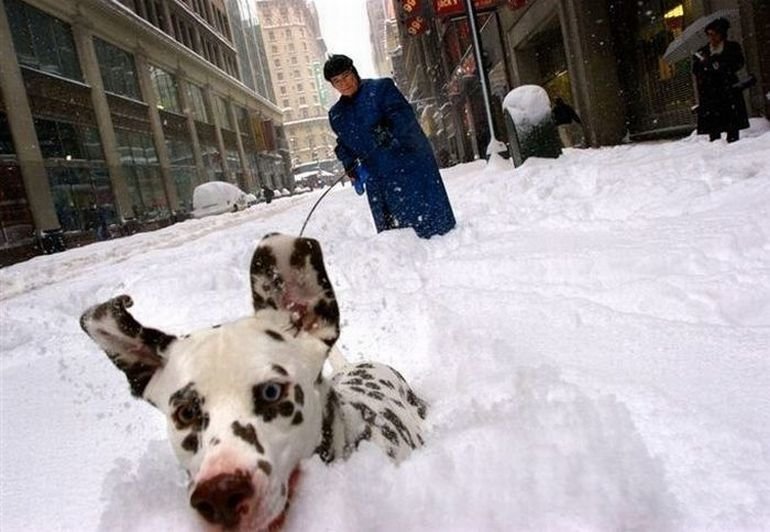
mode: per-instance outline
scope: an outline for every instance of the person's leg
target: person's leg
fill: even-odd
[[[709,138],[710,142],[712,142],[720,139],[721,133],[722,132],[716,131],[711,131],[709,134]]]
[[[732,129],[727,131],[727,142],[730,143],[734,142],[738,140],[739,140],[739,130],[737,129]]]

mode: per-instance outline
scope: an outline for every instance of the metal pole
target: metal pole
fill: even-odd
[[[499,142],[495,137],[495,133],[490,101],[487,77],[482,61],[482,53],[477,24],[475,8],[473,4],[473,0],[465,0],[467,14],[470,26],[478,74],[480,79],[488,124],[490,135],[490,144]]]

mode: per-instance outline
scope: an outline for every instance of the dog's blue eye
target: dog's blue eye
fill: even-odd
[[[264,401],[268,402],[272,402],[276,401],[282,397],[283,393],[283,385],[279,383],[275,382],[271,382],[264,384],[261,388],[261,397]]]

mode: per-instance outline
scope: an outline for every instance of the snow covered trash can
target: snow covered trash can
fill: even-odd
[[[535,85],[524,85],[514,89],[507,94],[503,103],[503,108],[511,155],[515,166],[520,166],[529,157],[557,158],[562,154],[561,144],[557,130],[552,120],[550,100],[548,94],[542,87]]]

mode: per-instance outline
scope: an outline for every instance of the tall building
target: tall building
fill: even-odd
[[[378,75],[382,77],[393,77],[393,66],[391,58],[391,47],[393,40],[393,30],[395,29],[397,34],[395,11],[391,0],[367,0],[366,6],[370,29],[370,38],[371,42],[374,67]]]
[[[317,12],[313,3],[302,0],[257,0],[256,4],[262,26],[269,62],[270,73],[277,104],[283,112],[285,131],[291,155],[292,165],[295,175],[314,169],[333,171],[338,167],[333,150],[336,141],[328,122],[329,93],[322,72],[326,49],[321,33]]]
[[[230,181],[251,192],[263,185],[276,187],[288,182],[287,167],[280,153],[282,115],[263,79],[267,72],[257,73],[255,57],[245,60],[239,45],[260,46],[244,32],[255,31],[251,18],[234,9],[242,2],[215,0],[0,0],[0,264],[107,236],[106,232],[129,232],[168,224],[188,215],[195,185],[212,180]]]

